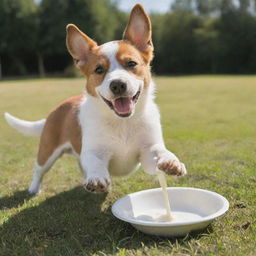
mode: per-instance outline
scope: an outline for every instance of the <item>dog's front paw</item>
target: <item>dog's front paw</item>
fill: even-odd
[[[86,190],[93,193],[100,193],[107,192],[109,187],[110,187],[110,179],[108,178],[96,177],[86,178],[83,184]]]
[[[166,174],[171,175],[182,176],[186,175],[187,172],[184,164],[179,161],[180,160],[164,157],[159,159],[157,165],[158,169],[159,169],[165,172]]]

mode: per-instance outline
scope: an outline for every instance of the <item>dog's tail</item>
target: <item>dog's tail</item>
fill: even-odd
[[[43,130],[46,120],[47,119],[43,119],[38,121],[27,121],[19,119],[13,116],[8,113],[4,113],[5,118],[7,122],[10,126],[18,131],[24,135],[29,136],[40,136]]]

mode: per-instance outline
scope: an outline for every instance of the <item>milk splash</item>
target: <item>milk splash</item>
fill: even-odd
[[[164,201],[164,207],[158,208],[149,209],[145,209],[145,211],[141,211],[139,215],[136,216],[136,219],[140,220],[153,222],[176,223],[182,223],[186,222],[197,221],[202,219],[202,216],[192,212],[182,211],[172,211],[170,206],[170,202],[167,190],[167,185],[166,178],[164,172],[163,172],[158,169],[157,169],[156,173],[161,187],[162,189],[162,194]]]
[[[157,171],[157,175],[161,188],[162,186],[162,191],[164,200],[164,204],[166,212],[166,214],[165,215],[161,215],[156,218],[160,221],[168,221],[170,222],[174,220],[174,217],[171,211],[170,203],[168,194],[167,189],[167,184],[166,180],[165,175],[162,171],[158,170]]]

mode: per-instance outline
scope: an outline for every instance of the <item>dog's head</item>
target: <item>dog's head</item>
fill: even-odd
[[[99,46],[90,38],[78,29],[75,25],[71,24],[67,26],[67,47],[76,64],[87,77],[86,89],[88,94],[99,99],[104,104],[114,111],[119,117],[129,117],[134,113],[136,103],[149,86],[151,78],[150,69],[150,62],[153,56],[153,47],[151,37],[151,24],[149,18],[140,4],[136,4],[132,10],[128,24],[124,32],[122,40],[109,42]]]

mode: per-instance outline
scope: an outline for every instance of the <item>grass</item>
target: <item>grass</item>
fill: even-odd
[[[26,191],[31,179],[32,168],[37,149],[38,139],[24,137],[8,127],[1,114],[6,111],[24,119],[35,120],[45,117],[53,107],[66,98],[81,92],[85,80],[77,79],[64,79],[13,81],[0,83],[0,207],[0,255],[34,255],[130,255],[206,255],[210,256],[219,255],[256,255],[255,243],[256,239],[255,225],[256,213],[256,178],[255,174],[256,164],[256,140],[255,136],[256,118],[255,96],[256,92],[256,76],[195,76],[173,78],[164,77],[154,78],[158,86],[157,99],[161,112],[164,135],[167,146],[185,162],[188,170],[188,175],[178,179],[168,179],[169,186],[191,186],[215,191],[227,197],[230,202],[230,209],[225,216],[215,221],[206,230],[177,239],[170,239],[148,236],[138,232],[129,225],[114,218],[109,209],[115,200],[128,193],[149,188],[158,187],[156,180],[140,171],[124,178],[114,179],[112,192],[102,195],[93,195],[85,192],[81,186],[81,177],[74,159],[65,155],[44,178],[44,191],[39,196],[30,197]]]

